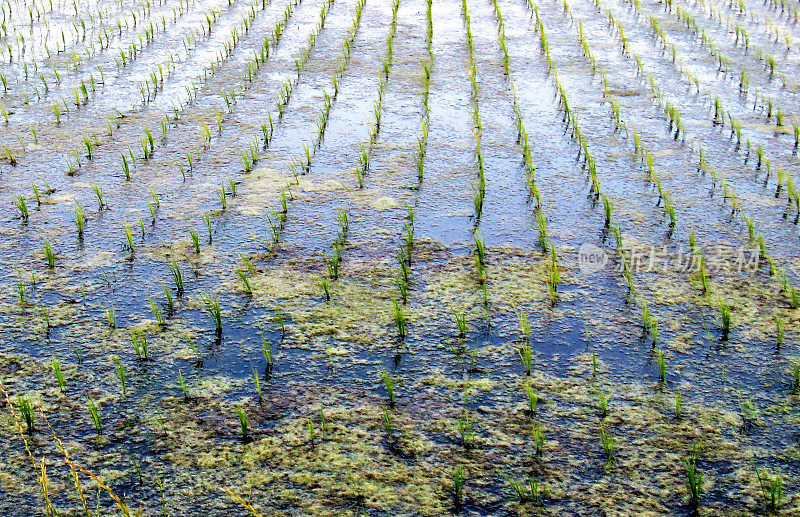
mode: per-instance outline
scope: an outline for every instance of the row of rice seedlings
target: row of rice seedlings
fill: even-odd
[[[670,217],[670,230],[675,227],[675,211],[663,190],[653,165],[653,156],[642,143],[637,132],[634,128],[632,131],[634,138],[636,154],[641,157],[642,161],[646,161],[649,175],[648,179],[658,187],[660,198],[664,200],[665,213]],[[657,360],[661,381],[665,381],[666,366],[663,351],[656,349],[658,334],[658,323],[652,316],[645,301],[640,301],[644,333],[649,334]],[[719,303],[722,334],[722,340],[727,340],[730,332],[732,316],[731,308],[721,299]],[[708,286],[705,271],[705,259],[693,241],[695,233],[691,232],[690,237],[690,247],[694,253],[700,253],[701,277],[704,293],[707,293]],[[630,275],[629,269],[625,266],[624,273],[629,283],[631,296],[635,298],[635,292]],[[589,48],[583,35],[579,35],[585,50]],[[619,249],[621,240],[617,227],[615,230]],[[596,70],[596,60],[592,59],[592,65]],[[642,69],[641,60],[637,60],[637,65]],[[603,77],[606,72],[602,71]],[[619,110],[616,115],[619,117]]]
[[[479,226],[483,208],[486,190],[486,186],[483,155],[481,146],[482,124],[479,106],[479,87],[477,77],[477,67],[470,18],[466,0],[462,0],[462,13],[466,34],[466,39],[468,54],[468,70],[471,86],[471,97],[473,124],[473,134],[475,141],[475,156],[478,176],[474,191],[473,205],[475,213],[475,232]]]
[[[336,219],[340,227],[336,240],[331,244],[332,254],[330,255],[325,254],[323,260],[325,265],[326,271],[319,283],[326,300],[331,300],[330,282],[338,280],[340,272],[342,258],[342,250],[346,246],[346,242],[349,230],[349,213],[347,208],[340,207],[336,209]]]
[[[408,294],[410,283],[410,271],[412,264],[415,222],[413,205],[406,205],[408,213],[406,217],[407,221],[404,226],[405,232],[397,257],[400,271],[397,276],[397,284],[400,303],[392,297],[392,308],[393,320],[398,330],[398,335],[402,341],[406,335],[406,317],[401,305],[408,304]],[[417,140],[417,153],[414,158],[417,172],[417,184],[414,188],[418,188],[424,177],[424,163],[427,151],[430,117],[430,109],[429,105],[431,70],[433,59],[432,40],[433,36],[432,13],[432,0],[426,0],[426,49],[428,53],[427,59],[421,58],[423,73],[423,86],[421,94],[423,111],[420,116],[420,122],[422,134]]]
[[[333,96],[324,91],[324,104],[317,121],[315,134],[310,146],[303,143],[304,159],[294,160],[290,166],[295,178],[295,183],[299,183],[297,171],[297,166],[301,165],[303,175],[310,170],[314,154],[321,145],[328,126],[331,107],[338,97],[339,89],[339,82],[349,64],[353,45],[361,20],[363,10],[366,0],[359,0],[355,6],[352,21],[341,47],[340,55],[337,60],[338,65],[332,76],[332,81]],[[285,87],[277,102],[280,121],[282,116],[293,86],[299,78],[299,73],[291,88]],[[262,132],[264,136],[264,144],[266,148],[273,131],[272,119],[270,115],[269,128],[262,126]],[[317,27],[321,29],[324,25],[322,18]],[[326,7],[321,13],[327,13],[330,7]],[[285,196],[283,196],[284,202],[284,214],[286,210]],[[308,40],[312,43],[316,38]]]
[[[776,268],[774,262],[766,252],[763,237],[759,234],[758,240],[762,251],[762,255],[770,265],[772,274],[777,274],[781,288],[781,292],[787,294],[790,300],[790,307],[797,307],[799,302],[797,293],[783,270]],[[721,298],[718,303],[721,323],[721,340],[728,340],[732,324],[732,308]],[[698,254],[700,258],[700,279],[704,294],[708,294],[708,285],[705,267],[705,258],[694,241],[694,233],[690,232],[690,247],[694,253]],[[643,152],[638,136],[634,132],[637,154],[648,157],[648,167],[652,170],[652,159],[649,152]],[[738,211],[735,194],[730,192],[723,180],[724,201],[729,198],[733,198],[734,213]],[[754,240],[753,220],[742,213],[742,218],[748,225],[750,240]],[[716,98],[715,107],[715,117],[724,118],[724,109]],[[658,355],[659,370],[663,382],[665,368],[662,354]],[[704,171],[708,168],[701,146],[700,151],[700,164],[699,169]],[[778,319],[777,328],[777,338],[779,347],[782,340],[782,330]],[[637,64],[643,76],[650,76],[643,69],[641,60],[637,59]],[[676,407],[680,408],[680,398],[676,392]],[[643,309],[643,319],[646,323],[648,319]],[[711,176],[716,182],[716,174],[712,170]],[[651,75],[651,88],[656,88]],[[655,336],[653,342],[655,347]]]
[[[383,108],[383,102],[394,57],[393,50],[393,43],[397,28],[397,15],[399,8],[399,0],[395,0],[392,5],[392,17],[390,23],[389,33],[386,39],[386,55],[381,64],[381,70],[378,82],[378,98],[372,109],[373,120],[368,122],[369,138],[367,146],[362,145],[358,158],[359,162],[354,172],[360,188],[363,188],[364,176],[369,172],[370,155],[379,135]],[[324,257],[327,271],[321,278],[319,283],[326,301],[331,300],[331,283],[337,280],[339,276],[339,267],[342,259],[341,251],[345,244],[349,227],[349,216],[347,210],[343,208],[337,208],[336,219],[340,226],[340,230],[336,240],[332,243],[333,255]],[[321,146],[321,139],[327,126],[327,114],[330,109],[330,98],[326,95],[326,108],[321,122],[318,126],[318,138],[314,143],[314,150]],[[393,299],[395,306],[395,318],[402,340],[405,336],[405,319],[401,309]],[[306,162],[310,165],[311,155]],[[355,34],[354,29],[351,34]]]
[[[417,152],[415,156],[415,162],[417,173],[418,184],[416,188],[418,188],[424,177],[425,158],[427,151],[430,116],[430,111],[429,102],[430,90],[431,70],[433,63],[432,38],[433,37],[432,18],[432,0],[427,0],[427,21],[426,46],[429,58],[427,62],[423,60],[422,66],[423,70],[423,83],[422,94],[423,112],[420,117],[421,135],[417,140]]]
[[[361,20],[361,14],[366,0],[360,0],[356,5],[352,24],[343,42],[338,68],[333,74],[334,94],[333,98],[325,92],[325,102],[318,127],[317,138],[310,147],[304,144],[307,160],[304,166],[310,168],[313,157],[312,149],[318,148],[323,137],[332,104],[338,94],[338,81],[349,63],[352,44]],[[307,42],[307,46],[301,51],[302,59],[296,60],[296,76],[285,83],[285,97],[277,99],[276,103],[280,112],[280,105],[288,103],[288,97],[300,77],[303,67],[310,56],[317,39],[316,35],[324,27],[325,19],[334,0],[329,0],[320,8],[320,19]],[[276,249],[285,224],[288,208],[287,189],[281,189],[281,211],[272,210],[272,216],[267,216],[270,227],[270,236],[267,248],[272,251]],[[221,334],[221,316],[217,300],[209,298],[206,302],[206,309],[215,325],[218,340]],[[263,125],[264,147],[268,147],[274,127],[271,111],[268,116],[269,126]],[[251,296],[252,290],[246,272],[238,270],[237,275],[246,293]],[[326,298],[330,300],[331,288],[329,277],[325,276],[318,282]],[[342,226],[342,235],[346,236],[349,220],[346,211],[343,217],[341,213],[337,213],[337,218]],[[199,238],[193,229],[191,235],[196,252],[199,253]],[[341,255],[336,253],[334,269],[338,275],[338,266],[341,260]],[[210,222],[206,215],[206,223],[209,229],[209,242],[211,242]],[[279,28],[274,33],[278,38],[284,29]],[[289,10],[284,10],[284,21],[288,19]],[[335,243],[335,249],[341,250],[341,244]],[[285,26],[285,22],[280,27]]]
[[[743,0],[740,0],[734,4],[733,2],[726,6],[728,10],[734,10],[735,16],[739,19],[743,19],[741,15],[746,15],[746,19],[755,24],[759,30],[765,33],[764,36],[771,36],[774,32],[774,43],[777,44],[782,40],[786,47],[786,51],[792,50],[793,46],[793,39],[791,33],[786,29],[782,29],[776,25],[769,15],[761,17],[759,13],[747,6]],[[726,26],[735,25],[736,39],[733,46],[743,46],[747,51],[749,48],[749,34],[746,28],[743,27],[728,14],[725,14]],[[792,5],[787,8],[781,8],[780,15],[786,14],[790,22],[792,17],[796,17],[798,9]],[[722,17],[721,10],[712,5],[708,9],[708,13],[710,17]],[[767,27],[762,27],[762,21],[765,26]],[[779,2],[772,2],[776,4]]]
[[[522,161],[525,167],[526,179],[531,199],[535,200],[536,205],[534,210],[538,233],[538,243],[544,253],[548,252],[549,240],[547,229],[547,224],[539,189],[536,183],[535,176],[536,169],[533,163],[532,154],[522,112],[519,105],[516,86],[510,66],[510,59],[505,39],[505,26],[501,10],[497,0],[492,0],[495,14],[498,24],[498,41],[503,53],[503,65],[512,93],[512,109],[514,114],[517,133],[517,145],[521,146],[522,154]]]
[[[372,111],[373,120],[368,122],[369,134],[369,139],[367,145],[362,145],[358,158],[359,163],[354,172],[359,188],[363,188],[365,175],[370,171],[370,160],[374,146],[380,133],[383,108],[383,102],[392,65],[394,61],[393,43],[397,27],[397,14],[399,7],[399,0],[394,0],[392,7],[392,16],[389,33],[386,39],[386,54],[381,63],[381,70],[378,81],[378,100],[374,103]]]

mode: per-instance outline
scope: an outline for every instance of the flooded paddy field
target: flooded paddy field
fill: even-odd
[[[0,515],[275,515],[610,514],[735,515],[800,513],[800,250],[800,159],[800,4],[793,0],[141,0],[7,0],[0,5],[0,362]]]

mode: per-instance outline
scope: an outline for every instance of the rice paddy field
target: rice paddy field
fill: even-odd
[[[0,515],[628,515],[800,514],[800,250],[800,159],[800,2],[787,0],[2,0],[0,12]]]

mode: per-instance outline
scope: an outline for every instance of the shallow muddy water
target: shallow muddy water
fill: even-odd
[[[534,0],[301,0],[23,1],[0,4],[0,196],[6,208],[0,212],[0,514],[5,515],[147,515],[738,514],[800,513],[800,379],[798,270],[800,45],[797,2]]]

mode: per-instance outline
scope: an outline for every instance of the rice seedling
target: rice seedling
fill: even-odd
[[[772,512],[778,511],[782,505],[783,493],[783,479],[781,475],[777,474],[771,474],[764,469],[755,468],[759,485],[761,489],[761,494],[767,509]]]
[[[539,481],[530,476],[526,482],[513,480],[502,470],[500,472],[509,484],[513,492],[510,499],[521,503],[530,502],[536,505],[540,505],[543,497],[543,491],[540,486]]]
[[[222,332],[222,317],[220,303],[218,299],[208,294],[204,294],[201,299],[204,305],[204,309],[211,319],[214,325],[216,334],[219,336]]]
[[[142,331],[131,329],[130,332],[130,341],[138,360],[141,362],[149,360],[148,340],[147,334]]]
[[[60,389],[63,392],[65,388],[66,384],[61,365],[60,361],[54,357],[51,362],[51,366],[52,366],[55,378]]]
[[[236,272],[243,290],[247,296],[252,296],[253,292],[252,287],[245,271],[237,270]]]
[[[548,274],[547,272],[546,282],[550,299],[552,305],[555,305],[558,299],[558,285],[560,281],[560,274],[555,247],[551,244],[549,247],[551,254],[551,259],[548,263]]]
[[[742,420],[742,427],[745,432],[755,425],[758,425],[758,411],[751,397],[744,398],[743,399],[739,393],[739,402],[740,416]]]
[[[686,475],[686,481],[689,494],[689,502],[691,507],[695,509],[699,508],[703,492],[704,491],[703,486],[704,477],[702,471],[698,470],[696,462],[697,458],[694,452],[684,459]]]
[[[166,325],[166,322],[163,311],[160,306],[154,300],[151,295],[148,299],[155,319],[160,328]]]
[[[461,309],[456,310],[456,309],[451,308],[451,312],[453,313],[456,324],[458,331],[458,337],[463,339],[465,337],[468,330],[468,325],[466,321],[466,316]]]
[[[535,418],[539,402],[539,396],[535,393],[533,389],[530,385],[526,385],[525,388],[528,401],[529,408],[528,410],[531,418]]]
[[[464,496],[464,487],[466,479],[463,466],[458,464],[454,470],[452,475],[453,485],[453,489],[454,509],[457,511],[462,508]]]
[[[26,287],[22,279],[18,279],[17,284],[18,304],[22,307],[28,306],[28,302],[26,300]]]
[[[719,304],[719,308],[721,321],[722,339],[724,341],[728,339],[729,337],[732,321],[732,309],[727,303],[720,299]]]
[[[656,359],[658,367],[660,380],[663,384],[666,378],[666,366],[667,368],[666,360],[664,356],[664,351],[660,349],[655,350]]]
[[[205,224],[207,232],[208,238],[208,243],[210,244],[212,243],[213,235],[213,230],[210,215],[206,213],[201,218]]]
[[[176,260],[173,260],[168,266],[171,275],[175,286],[177,296],[181,297],[184,292],[184,278],[181,270]]]
[[[89,411],[92,422],[98,435],[103,435],[103,428],[101,416],[100,411],[94,400],[90,397],[88,397],[87,402],[88,411]]]
[[[400,295],[400,299],[404,305],[407,304],[408,298],[408,285],[401,274],[397,278],[398,291]]]
[[[127,374],[123,364],[117,355],[112,356],[112,360],[115,366],[115,369],[117,373],[121,388],[123,396],[124,398],[127,394]]]
[[[610,466],[612,464],[616,462],[615,453],[615,445],[616,439],[608,434],[604,426],[601,424],[599,428],[601,443],[606,456],[606,466]]]
[[[600,413],[601,418],[605,418],[608,414],[608,404],[609,400],[607,396],[602,392],[598,390],[598,406]]]
[[[678,420],[682,419],[683,414],[682,407],[682,393],[680,389],[675,392],[675,401],[676,417]]]
[[[190,228],[189,233],[190,231],[190,237],[196,254],[200,254],[200,251],[199,236],[194,228]]]
[[[260,380],[258,373],[255,367],[253,367],[252,370],[253,375],[252,376],[253,382],[256,389],[257,394],[259,403],[262,401],[262,394]]]
[[[783,345],[784,341],[785,333],[785,327],[784,329],[785,321],[777,315],[775,316],[776,338],[776,345],[779,349]]]
[[[48,269],[53,269],[55,264],[55,254],[52,248],[51,244],[47,238],[43,238],[43,250]]]
[[[398,331],[398,335],[401,340],[405,339],[407,330],[407,320],[402,308],[402,306],[398,303],[396,299],[392,298],[393,312],[393,319]]]
[[[533,361],[532,350],[530,346],[527,343],[518,349],[518,354],[522,362],[524,369],[524,373],[526,376],[530,376],[532,371],[532,365]]]
[[[217,191],[218,198],[220,202],[221,208],[223,211],[227,209],[227,193],[225,188],[224,186],[220,188]]]
[[[531,430],[532,437],[534,441],[535,446],[537,455],[541,455],[544,451],[545,441],[545,435],[539,422],[533,422]]]
[[[527,314],[521,310],[517,310],[517,315],[521,334],[526,342],[529,341],[531,332],[530,327],[530,322]]]
[[[474,447],[475,433],[474,426],[469,415],[469,413],[465,408],[464,413],[464,417],[457,421],[457,426],[462,445],[466,449],[470,449]]]
[[[77,201],[74,210],[75,217],[74,222],[78,232],[79,239],[82,239],[84,233],[84,229],[86,221],[86,214],[83,206],[79,203]]]
[[[107,208],[107,205],[104,200],[103,192],[100,187],[95,184],[94,183],[91,187],[98,201],[98,208],[101,212],[105,208]]]
[[[605,215],[605,222],[604,224],[605,228],[609,228],[611,223],[612,217],[612,213],[613,209],[610,201],[605,195],[601,195],[601,199],[604,207]]]
[[[23,196],[18,196],[20,197],[15,198],[14,203],[20,213],[20,216],[23,222],[28,222],[29,214],[26,201]]]
[[[242,442],[247,443],[251,442],[252,438],[250,437],[250,433],[247,414],[242,406],[238,406],[234,410],[238,417],[239,425],[240,425],[241,437]]]
[[[17,166],[17,161],[12,152],[10,148],[6,145],[4,145],[3,148],[4,153],[7,160],[9,164],[13,167]]]
[[[116,311],[113,305],[111,307],[103,309],[104,315],[107,323],[109,327],[113,329],[117,327],[117,320]]]
[[[394,376],[392,376],[385,368],[380,370],[379,374],[382,382],[386,390],[388,398],[389,403],[389,407],[392,408],[395,406],[395,391],[397,380]]]
[[[265,371],[268,376],[270,375],[273,369],[274,360],[273,357],[272,347],[271,343],[267,341],[265,337],[262,334],[262,346],[261,348],[263,357],[264,357],[266,365],[265,367]]]
[[[321,289],[326,301],[330,301],[331,297],[330,284],[330,279],[326,276],[322,276],[319,281],[318,284]]]
[[[34,414],[33,405],[27,396],[17,395],[16,405],[26,425],[26,432],[32,435],[35,429],[34,422]]]

